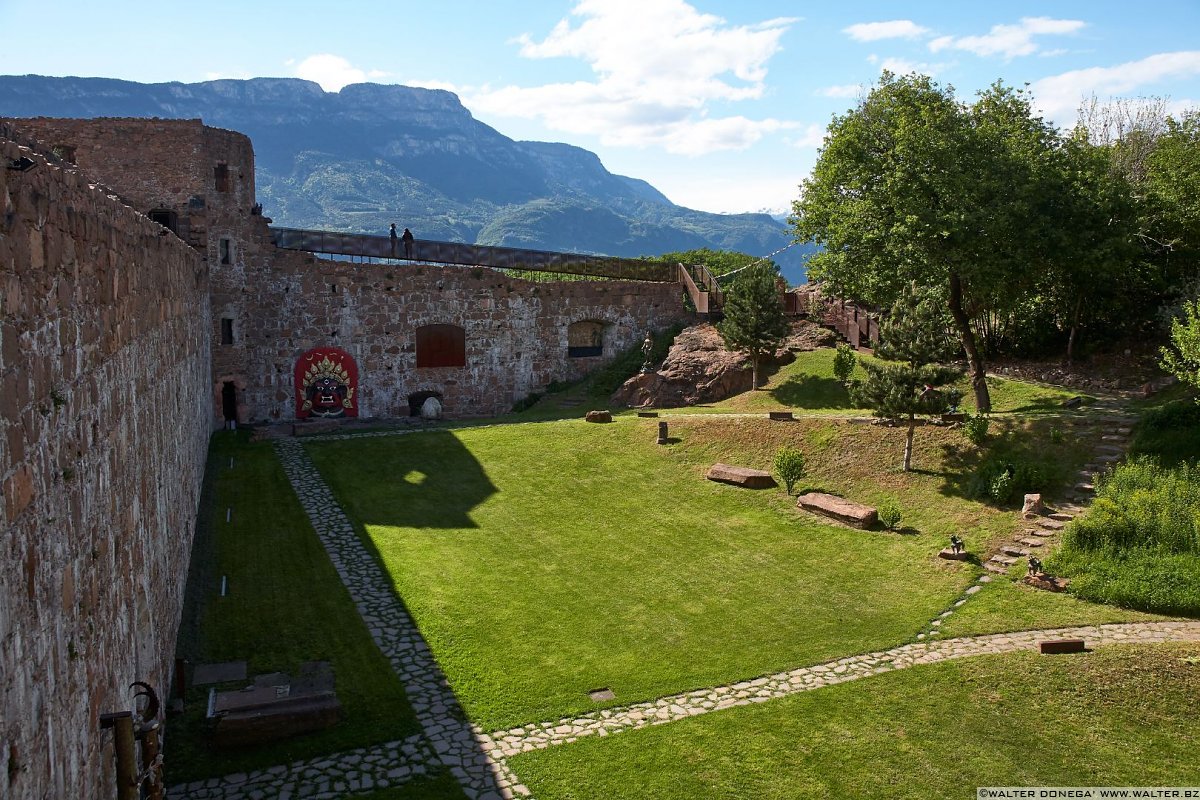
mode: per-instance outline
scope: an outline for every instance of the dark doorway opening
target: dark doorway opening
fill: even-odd
[[[223,415],[226,422],[238,422],[237,415],[237,390],[235,384],[231,381],[225,381],[222,387],[222,401]]]
[[[423,391],[408,395],[408,401],[410,409],[410,416],[416,417],[420,416],[422,407],[427,399],[431,397],[437,398],[439,402],[442,402],[442,393],[435,391]]]
[[[166,209],[157,209],[149,211],[148,215],[150,219],[177,234],[178,232],[177,215],[173,211]]]

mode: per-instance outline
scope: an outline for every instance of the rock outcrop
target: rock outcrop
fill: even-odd
[[[628,380],[611,398],[612,405],[635,407],[676,407],[715,402],[751,389],[751,364],[746,356],[726,349],[716,328],[710,322],[687,327],[677,336],[662,366],[657,372],[639,374]],[[806,321],[799,320],[792,323],[792,331],[785,343],[767,363],[777,366],[789,363],[794,359],[793,350],[810,350],[829,345],[835,337],[832,333]]]

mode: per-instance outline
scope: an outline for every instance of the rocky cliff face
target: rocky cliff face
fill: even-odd
[[[784,225],[764,214],[716,215],[678,207],[646,182],[609,173],[594,153],[565,144],[515,141],[477,120],[450,92],[391,85],[357,84],[333,94],[306,80],[278,78],[182,83],[146,84],[107,79],[0,76],[0,117],[87,117],[110,116],[193,118],[250,135],[255,145],[259,199],[278,225],[383,233],[391,222],[411,228],[422,238],[637,256],[701,247],[767,254],[789,240]],[[797,258],[788,253],[779,262],[784,265]]]

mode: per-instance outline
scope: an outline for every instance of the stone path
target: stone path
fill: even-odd
[[[436,762],[436,755],[423,733],[407,739],[250,772],[173,786],[168,794],[171,799],[208,800],[333,800],[350,794],[401,785],[416,777],[425,775]]]
[[[613,708],[574,718],[498,731],[483,738],[485,748],[506,758],[519,753],[572,742],[587,736],[607,736],[618,732],[662,724],[731,707],[760,703],[810,690],[921,664],[928,664],[963,657],[1037,649],[1037,643],[1045,639],[1084,638],[1088,648],[1118,643],[1184,641],[1200,641],[1200,620],[1088,626],[913,643],[879,652],[849,657],[811,667],[805,667],[719,687],[695,691],[619,708]]]

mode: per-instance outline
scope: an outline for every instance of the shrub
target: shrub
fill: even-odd
[[[968,487],[968,495],[977,498],[988,498],[998,504],[1004,504],[1025,493],[1047,491],[1053,485],[1061,481],[1060,470],[1050,463],[1022,453],[1009,452],[992,455],[977,467]]]
[[[536,404],[542,397],[541,393],[534,392],[515,402],[511,410],[513,414],[527,410]]]
[[[853,347],[845,343],[837,345],[833,361],[833,370],[835,378],[843,385],[848,385],[851,376],[857,363],[857,356]]]
[[[774,468],[785,484],[787,493],[792,494],[795,483],[805,476],[805,459],[803,453],[796,449],[785,447],[778,451],[774,460]]]
[[[1063,443],[1065,439],[1065,434],[1059,427],[1052,427],[1049,432],[1049,439],[1052,444],[1059,445]]]
[[[968,414],[963,424],[962,430],[965,437],[975,446],[980,447],[985,443],[987,439],[990,422],[989,418],[985,415],[980,414],[974,415]]]
[[[898,504],[893,500],[889,499],[881,503],[877,510],[879,520],[887,530],[896,530],[902,518],[902,512]]]

